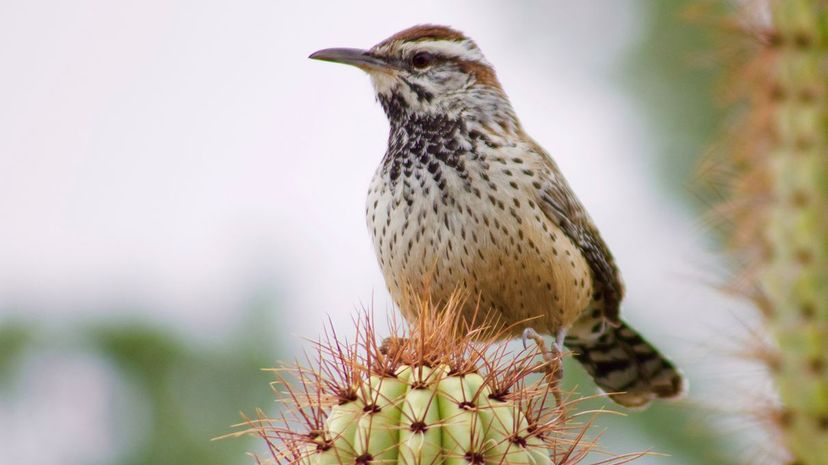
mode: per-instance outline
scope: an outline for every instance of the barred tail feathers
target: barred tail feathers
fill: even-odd
[[[674,365],[655,348],[622,321],[617,327],[607,325],[601,335],[596,337],[581,337],[577,334],[571,334],[566,339],[565,344],[593,378],[596,384],[616,402],[627,407],[644,407],[656,398],[674,398],[682,396],[686,390],[686,383],[683,375]]]

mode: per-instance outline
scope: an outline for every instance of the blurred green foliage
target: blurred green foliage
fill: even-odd
[[[21,356],[31,343],[33,336],[33,331],[31,327],[25,323],[13,321],[4,321],[0,323],[0,388],[10,381],[13,373]]]
[[[44,329],[28,325],[3,323],[0,329],[0,389],[7,387],[28,350],[37,348],[30,342],[36,339],[38,349],[88,353],[103,359],[121,382],[113,385],[127,388],[123,396],[134,402],[113,403],[109,418],[112,428],[129,436],[120,440],[125,450],[116,450],[111,465],[154,465],[161,464],[225,465],[254,463],[244,453],[259,450],[262,446],[251,438],[211,440],[233,431],[232,424],[242,421],[241,412],[250,412],[273,405],[273,397],[268,385],[274,377],[261,369],[274,366],[278,358],[273,322],[274,310],[265,303],[253,306],[233,333],[217,335],[210,340],[195,338],[166,326],[126,320],[93,323],[80,331],[73,327],[70,338],[59,332],[56,337],[37,337],[47,333]]]
[[[654,161],[662,188],[679,202],[706,203],[705,194],[694,180],[695,167],[715,138],[723,116],[723,109],[716,104],[716,85],[720,78],[720,69],[712,64],[715,51],[713,29],[709,22],[713,10],[697,15],[706,8],[721,8],[724,3],[701,0],[637,0],[641,10],[645,12],[644,29],[638,42],[630,51],[623,67],[623,83],[636,98],[655,136]],[[609,431],[622,431],[631,427],[651,438],[654,452],[670,454],[678,463],[694,464],[709,463],[723,464],[736,463],[731,438],[726,437],[701,414],[699,409],[686,404],[656,403],[645,411],[629,413],[623,417],[607,415],[598,422]],[[578,367],[583,379],[573,376],[569,380],[573,385],[592,386]],[[606,403],[595,400],[587,403],[596,408]],[[673,463],[672,459],[662,459],[657,463]]]
[[[209,440],[231,432],[231,423],[242,421],[241,412],[253,412],[257,408],[267,409],[274,401],[268,385],[274,377],[261,369],[276,365],[279,336],[275,331],[280,313],[268,292],[256,294],[244,312],[240,312],[234,334],[225,334],[222,341],[196,341],[187,339],[163,329],[141,324],[96,327],[90,331],[90,338],[104,356],[110,358],[132,385],[139,386],[151,410],[145,440],[140,446],[128,451],[116,465],[179,464],[220,465],[253,463],[244,453],[259,450],[261,444],[251,439],[227,439],[213,442]]]
[[[723,117],[723,110],[716,102],[716,85],[720,78],[720,68],[713,65],[716,51],[710,22],[711,8],[721,8],[724,3],[702,0],[637,0],[641,10],[645,12],[645,27],[637,44],[631,49],[623,68],[623,83],[636,98],[655,136],[654,161],[662,188],[679,202],[706,203],[705,194],[694,180],[695,167],[715,138]],[[610,431],[632,427],[653,439],[653,451],[670,454],[677,462],[691,464],[712,463],[723,464],[736,463],[731,438],[727,438],[700,413],[701,409],[682,404],[657,403],[645,411],[628,413],[625,417],[607,416],[600,423]],[[579,385],[588,386],[584,379]],[[665,464],[671,460],[658,460]],[[571,382],[580,383],[575,377]]]
[[[720,68],[713,65],[716,51],[713,33],[714,29],[709,23],[713,8],[722,8],[724,3],[705,0],[637,0],[644,15],[645,28],[638,42],[630,51],[622,69],[622,82],[635,98],[653,130],[654,159],[663,189],[676,199],[684,202],[688,200],[704,201],[703,196],[693,178],[700,156],[706,152],[715,138],[723,116],[723,108],[716,104],[716,85],[720,77]]]
[[[121,465],[146,465],[164,463],[209,465],[214,464],[242,463],[245,444],[239,440],[228,440],[210,443],[210,438],[230,432],[229,423],[240,418],[239,410],[250,410],[270,404],[270,392],[266,387],[271,377],[261,372],[262,367],[273,365],[274,361],[264,343],[260,352],[246,350],[238,344],[230,344],[225,347],[197,347],[167,330],[141,325],[116,325],[92,330],[91,337],[102,355],[109,359],[133,387],[137,387],[148,402],[150,420],[143,443],[124,455]]]
[[[621,408],[604,398],[597,398],[578,402],[577,411],[598,410],[607,410],[624,414],[618,415],[609,413],[596,415],[594,432],[606,430],[603,439],[617,443],[614,438],[624,439],[625,432],[633,431],[646,436],[651,448],[648,452],[667,455],[660,457],[653,456],[652,463],[711,464],[723,465],[740,463],[731,456],[732,451],[728,440],[703,417],[686,404],[655,402],[645,410],[633,411]],[[582,396],[588,396],[595,392],[594,384],[580,365],[570,358],[566,362],[564,386],[567,392],[577,392]],[[609,449],[613,453],[643,452],[636,451]],[[605,450],[613,446],[602,440],[600,443]]]
[[[253,411],[257,407],[265,407],[271,403],[270,391],[266,386],[272,377],[262,372],[261,368],[273,365],[274,359],[266,349],[268,342],[263,340],[262,351],[256,352],[246,350],[238,344],[219,346],[200,347],[165,330],[144,325],[120,325],[97,328],[91,332],[91,338],[101,354],[110,360],[132,388],[138,389],[147,403],[149,423],[145,429],[142,443],[124,453],[118,465],[183,464],[197,464],[202,465],[244,463],[244,452],[251,444],[246,441],[230,439],[213,443],[210,439],[230,432],[230,423],[240,419],[239,410]]]

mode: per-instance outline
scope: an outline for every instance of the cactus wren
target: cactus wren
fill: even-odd
[[[624,290],[619,271],[598,230],[549,155],[525,133],[492,68],[474,42],[459,31],[443,26],[419,25],[398,33],[367,50],[335,48],[315,52],[310,58],[353,65],[367,72],[390,124],[389,146],[372,180],[368,194],[366,215],[378,260],[391,295],[407,320],[417,318],[407,296],[428,291],[435,300],[445,299],[459,287],[472,297],[464,311],[469,315],[479,310],[511,331],[507,336],[541,339],[529,325],[555,337],[558,351],[564,343],[604,391],[623,406],[644,406],[655,398],[670,398],[683,394],[684,382],[679,370],[618,317]]]

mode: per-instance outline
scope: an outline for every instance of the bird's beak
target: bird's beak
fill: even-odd
[[[372,55],[366,50],[347,48],[330,48],[317,51],[309,56],[310,59],[346,64],[358,67],[366,71],[388,71],[393,67],[387,61]]]

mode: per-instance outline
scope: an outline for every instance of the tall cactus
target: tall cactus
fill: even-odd
[[[773,417],[781,439],[788,450],[785,462],[800,465],[828,465],[828,0],[767,0],[767,2],[745,2],[754,20],[745,29],[753,42],[741,51],[739,71],[729,83],[742,97],[734,108],[738,123],[730,129],[730,142],[718,161],[727,164],[726,200],[718,211],[733,227],[728,229],[730,248],[742,270],[746,290],[760,311],[769,335],[775,346],[773,355],[765,358],[775,382],[782,405]]]
[[[774,373],[785,408],[782,427],[788,447],[796,460],[806,465],[828,464],[828,328],[828,3],[824,0],[779,0],[772,4],[772,19],[777,32],[772,45],[779,49],[771,71],[776,78],[778,90],[787,97],[779,100],[772,123],[775,139],[768,153],[771,201],[767,212],[766,233],[770,253],[759,275],[771,309],[768,324],[781,350],[778,368]]]

